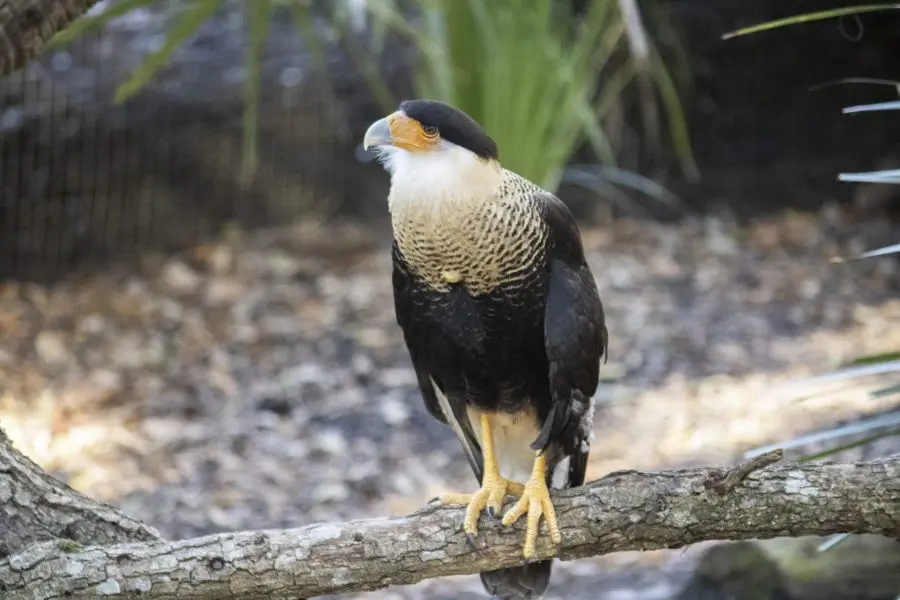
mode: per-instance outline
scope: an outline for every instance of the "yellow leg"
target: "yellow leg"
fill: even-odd
[[[440,502],[444,504],[458,504],[467,505],[464,528],[472,544],[477,531],[478,519],[482,510],[487,507],[490,515],[498,514],[502,510],[503,502],[507,494],[514,495],[520,495],[525,491],[524,485],[504,479],[500,475],[494,450],[492,434],[488,415],[482,414],[480,418],[482,450],[483,458],[483,475],[481,489],[472,494],[448,494],[440,497]]]
[[[527,560],[534,555],[541,514],[545,517],[552,542],[557,545],[562,541],[555,512],[545,480],[545,458],[542,453],[538,453],[535,458],[531,475],[525,486],[521,497],[514,506],[510,508],[504,516],[502,522],[505,527],[510,525],[527,513],[527,519],[526,536],[523,554]]]

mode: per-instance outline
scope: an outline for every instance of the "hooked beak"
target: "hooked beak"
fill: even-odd
[[[390,128],[390,117],[384,117],[374,122],[366,131],[363,142],[363,147],[366,151],[375,146],[392,145],[394,140]]]

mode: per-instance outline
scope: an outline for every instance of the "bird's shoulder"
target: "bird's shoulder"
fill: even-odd
[[[545,242],[548,260],[561,260],[573,267],[581,266],[585,261],[584,250],[580,231],[574,216],[568,207],[559,197],[527,179],[511,171],[507,171],[498,193],[501,198],[516,198],[516,205],[532,212],[540,220],[545,231]]]
[[[587,262],[580,230],[570,209],[559,197],[522,177],[510,172],[506,178],[511,189],[516,189],[519,203],[527,206],[539,216],[545,230],[544,254],[546,293],[544,308],[545,339],[549,359],[566,365],[569,371],[582,371],[573,383],[587,394],[592,394],[597,382],[597,369],[600,359],[606,355],[608,339],[604,310],[595,279]]]

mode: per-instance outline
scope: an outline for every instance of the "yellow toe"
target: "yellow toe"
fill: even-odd
[[[439,503],[446,505],[467,505],[471,501],[473,494],[461,493],[450,493],[439,496]]]
[[[561,541],[561,536],[555,511],[544,477],[542,464],[544,459],[541,455],[536,460],[536,467],[532,476],[525,485],[521,496],[517,502],[507,511],[502,520],[504,526],[511,525],[524,515],[527,515],[525,541],[523,554],[526,559],[532,558],[536,551],[536,545],[541,515],[545,518],[551,540],[557,546]]]
[[[481,488],[473,494],[450,493],[439,497],[440,503],[448,505],[467,505],[464,523],[464,529],[467,534],[474,535],[478,533],[478,521],[482,511],[489,507],[497,514],[501,511],[505,497],[515,489],[522,489],[521,484],[514,483],[500,477],[486,477]]]

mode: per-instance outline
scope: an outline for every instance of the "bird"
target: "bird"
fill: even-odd
[[[522,565],[481,572],[482,586],[491,597],[499,600],[541,598],[549,583],[553,559],[533,560],[542,516],[554,548],[562,539],[550,491],[583,485],[593,432],[594,399],[601,365],[608,355],[608,329],[597,285],[586,259],[581,234],[571,211],[557,196],[501,165],[497,144],[466,112],[440,100],[417,98],[402,101],[394,112],[371,123],[363,137],[364,151],[372,151],[391,178],[387,201],[392,233],[391,256],[394,309],[427,412],[454,432],[481,487],[473,493],[450,493],[437,498],[444,505],[466,505],[463,527],[469,544],[475,549],[479,518],[485,510],[494,522],[506,527],[527,516]],[[516,501],[500,518],[507,497]]]

